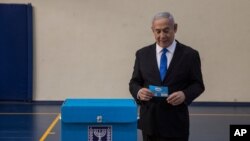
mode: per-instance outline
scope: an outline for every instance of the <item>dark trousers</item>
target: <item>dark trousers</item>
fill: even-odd
[[[188,137],[180,138],[169,138],[154,136],[148,135],[144,133],[142,133],[143,137],[143,141],[188,141]]]

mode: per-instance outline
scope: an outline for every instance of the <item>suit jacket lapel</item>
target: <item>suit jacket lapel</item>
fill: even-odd
[[[153,74],[157,75],[154,77],[158,79],[156,81],[159,83],[161,83],[161,78],[160,73],[157,62],[156,51],[156,44],[155,44],[151,46],[150,57],[151,58],[152,58],[151,62],[150,62],[152,65],[152,71],[154,71]]]
[[[173,70],[175,66],[177,61],[179,60],[177,59],[181,57],[181,46],[179,42],[177,40],[176,48],[172,59],[170,63],[169,67],[167,71],[167,74],[165,78],[165,82],[166,80],[167,82],[170,77]]]

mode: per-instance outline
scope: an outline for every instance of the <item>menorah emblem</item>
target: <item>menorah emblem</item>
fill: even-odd
[[[106,134],[106,129],[94,129],[94,134],[97,138],[98,136],[98,141],[101,141],[101,138],[105,136]]]
[[[108,125],[103,125],[97,126],[99,125],[92,125],[94,126],[89,126],[88,129],[88,141],[112,141],[112,126]]]

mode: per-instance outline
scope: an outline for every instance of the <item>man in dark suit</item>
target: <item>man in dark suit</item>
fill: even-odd
[[[177,25],[174,20],[174,17],[168,12],[162,12],[154,16],[152,23],[152,30],[155,37],[156,43],[145,47],[137,51],[133,74],[129,84],[129,88],[132,95],[140,106],[140,118],[138,121],[138,126],[142,131],[144,141],[188,141],[189,133],[189,118],[188,105],[203,92],[205,88],[203,82],[201,70],[201,64],[199,54],[197,51],[175,40],[175,34],[177,31]],[[167,90],[168,95],[157,95],[149,89],[150,85],[154,88],[163,89]]]

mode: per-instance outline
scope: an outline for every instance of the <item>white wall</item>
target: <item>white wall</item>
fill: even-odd
[[[250,0],[240,0],[236,1],[230,0],[163,0],[0,0],[1,3],[32,3],[34,10],[34,100],[63,100],[68,97],[79,98],[126,98],[131,97],[128,88],[128,83],[130,79],[134,62],[135,51],[144,46],[153,43],[154,39],[150,29],[151,18],[155,14],[161,11],[168,11],[172,12],[179,26],[177,34],[177,39],[181,42],[191,46],[199,51],[202,59],[202,68],[206,87],[206,91],[196,101],[239,101],[243,102],[250,101],[249,87],[250,81],[250,46],[250,18]]]

